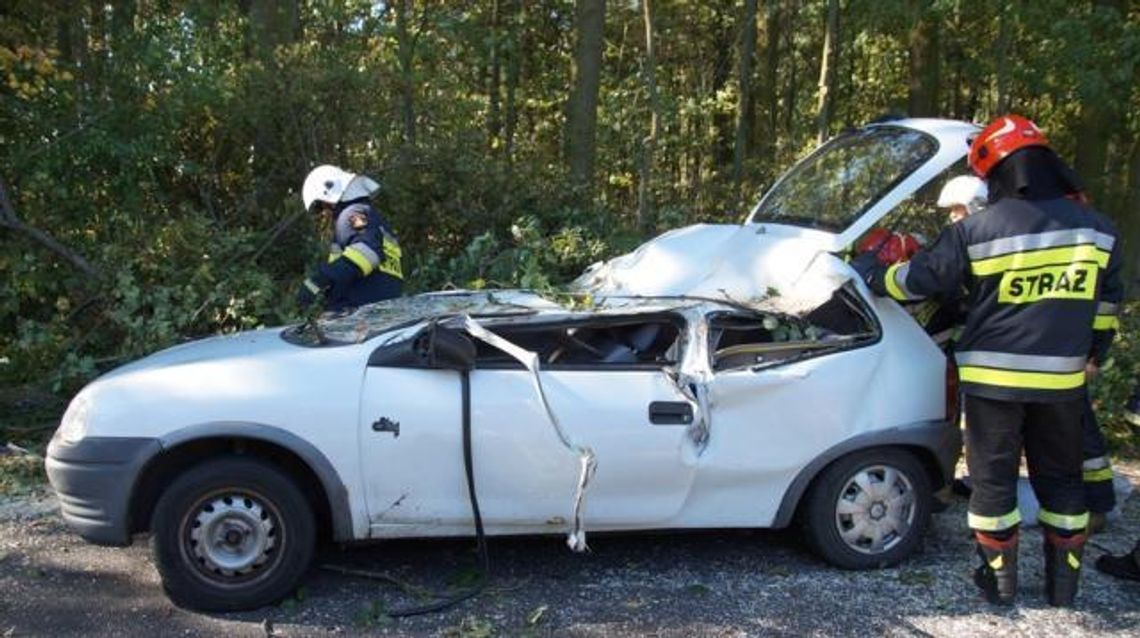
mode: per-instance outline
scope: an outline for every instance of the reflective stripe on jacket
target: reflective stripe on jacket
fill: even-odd
[[[964,392],[996,399],[1027,401],[1057,401],[1081,397],[1085,381],[1084,370],[1088,358],[1103,359],[1116,328],[1116,308],[1123,295],[1116,230],[1106,218],[1091,209],[1067,199],[1032,201],[1006,198],[944,230],[930,248],[915,254],[911,261],[891,267],[868,280],[872,288],[901,302],[953,291],[964,285],[968,292],[969,313],[955,352]]]
[[[326,292],[326,309],[337,311],[400,296],[402,292],[402,254],[397,238],[377,211],[366,202],[350,203],[339,211],[334,222],[334,234],[327,261],[319,267],[322,277],[332,283]]]

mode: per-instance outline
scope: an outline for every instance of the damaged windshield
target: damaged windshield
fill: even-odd
[[[938,151],[938,144],[934,138],[916,130],[894,126],[873,126],[841,135],[833,139],[792,169],[766,194],[751,217],[750,222],[766,222],[804,226],[837,232],[844,230],[892,188],[920,167]]]
[[[536,294],[524,291],[457,291],[430,293],[387,300],[363,306],[351,313],[325,316],[307,323],[285,329],[281,337],[291,343],[304,346],[331,346],[359,343],[384,332],[412,325],[431,318],[462,315],[479,316],[507,316],[532,314],[542,310],[559,310],[560,306]]]

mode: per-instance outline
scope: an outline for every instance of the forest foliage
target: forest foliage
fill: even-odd
[[[9,0],[0,7],[0,178],[6,200],[0,220],[0,267],[8,283],[0,293],[0,384],[45,386],[64,395],[103,369],[187,338],[297,320],[292,293],[321,250],[315,221],[302,213],[298,189],[309,168],[329,162],[374,176],[384,185],[377,203],[401,236],[411,290],[516,285],[539,288],[565,281],[593,261],[626,250],[661,230],[701,221],[739,221],[776,176],[821,139],[891,112],[982,121],[1011,109],[1033,117],[1084,177],[1094,201],[1120,225],[1134,273],[1140,196],[1140,4],[1129,0],[721,0],[479,0],[323,0],[133,0],[50,3]],[[1101,403],[1115,406],[1138,370],[1134,347],[1125,348],[1102,384]],[[1130,314],[1126,344],[1137,334]]]

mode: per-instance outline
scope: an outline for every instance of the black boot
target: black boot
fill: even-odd
[[[1018,556],[1018,534],[1016,529],[1006,538],[998,538],[982,532],[975,533],[977,551],[983,562],[981,566],[977,567],[974,574],[974,582],[981,590],[986,600],[992,604],[1011,604],[1016,596],[1018,576],[1017,560]]]
[[[1129,553],[1118,556],[1104,554],[1096,560],[1095,566],[1099,571],[1118,578],[1140,581],[1140,542],[1137,542],[1133,550]]]
[[[1046,595],[1049,604],[1062,607],[1072,606],[1078,590],[1081,562],[1086,535],[1081,533],[1065,538],[1050,530],[1045,529],[1045,549]]]

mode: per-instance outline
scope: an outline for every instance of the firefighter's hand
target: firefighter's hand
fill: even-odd
[[[302,310],[306,310],[313,306],[318,301],[322,295],[322,290],[320,286],[311,279],[306,279],[297,291],[296,300],[297,304]]]
[[[1086,383],[1094,380],[1099,373],[1099,366],[1096,361],[1090,360],[1086,363],[1085,370],[1085,377]]]
[[[870,284],[876,274],[882,270],[882,266],[877,257],[875,251],[868,251],[856,257],[850,262],[850,266],[856,271],[864,282]]]

